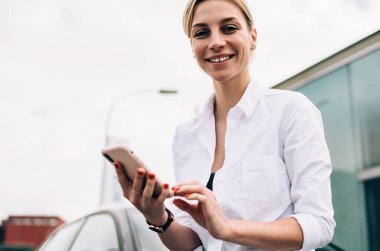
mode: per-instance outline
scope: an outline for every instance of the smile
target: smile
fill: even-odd
[[[233,55],[228,55],[230,56],[226,56],[215,58],[210,58],[206,60],[213,63],[218,63],[223,62],[232,58],[233,57],[235,56]]]

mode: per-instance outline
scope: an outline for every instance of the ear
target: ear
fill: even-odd
[[[256,49],[257,37],[257,32],[256,28],[253,27],[251,33],[251,50],[255,50]]]

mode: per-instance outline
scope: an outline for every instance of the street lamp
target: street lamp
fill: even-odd
[[[112,116],[114,112],[116,107],[120,104],[120,102],[125,100],[127,98],[133,96],[141,95],[143,94],[156,93],[164,95],[177,94],[178,92],[177,90],[173,89],[159,89],[157,90],[148,89],[144,90],[135,90],[127,92],[124,94],[115,99],[112,103],[106,115],[105,134],[105,146],[108,146],[110,142],[109,131]]]
[[[168,95],[177,94],[178,92],[177,90],[173,89],[146,89],[142,90],[133,90],[125,93],[117,98],[112,102],[106,115],[105,126],[105,141],[104,146],[108,146],[110,143],[110,138],[109,134],[112,117],[113,117],[115,110],[122,101],[129,97],[141,95],[146,94],[155,94],[153,93],[164,95]],[[104,204],[105,202],[105,196],[107,170],[107,162],[108,161],[104,160],[103,169],[101,192],[100,204]]]

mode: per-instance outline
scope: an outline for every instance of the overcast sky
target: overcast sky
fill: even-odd
[[[143,154],[150,165],[155,165],[162,180],[173,182],[170,160],[170,139],[176,124],[195,113],[204,99],[211,93],[211,82],[205,74],[201,72],[193,59],[189,42],[181,28],[182,11],[187,1],[182,0],[146,0],[142,1],[120,0],[0,0],[0,217],[4,218],[10,214],[55,214],[69,220],[97,207],[99,202],[103,169],[103,159],[99,153],[104,144],[106,119],[112,105],[121,95],[127,95],[117,106],[109,121],[110,135],[132,142],[139,148],[142,142],[151,142],[151,146],[163,146],[159,152],[151,151]],[[271,86],[285,79],[380,29],[380,0],[247,0],[253,11],[258,34],[257,54],[251,67],[253,79],[264,86]],[[173,88],[179,90],[180,94],[172,97],[159,97],[151,93],[161,88]],[[140,109],[145,112],[136,113]]]

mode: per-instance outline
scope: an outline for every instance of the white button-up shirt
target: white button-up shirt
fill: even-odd
[[[309,250],[326,245],[332,240],[335,224],[331,196],[330,175],[332,170],[329,153],[326,143],[320,112],[304,95],[296,92],[261,88],[256,83],[251,83],[236,106],[230,109],[227,118],[227,127],[225,139],[225,158],[223,166],[216,173],[213,184],[213,190],[222,211],[227,218],[261,222],[272,221],[293,216],[301,226],[304,238],[302,250]],[[173,141],[173,149],[175,176],[178,183],[195,179],[206,185],[210,176],[216,144],[214,110],[214,94],[209,100],[199,116],[179,126]],[[200,226],[186,213],[173,206],[175,218],[180,223],[190,228],[198,234],[206,250],[213,251],[219,250],[234,251],[257,249],[215,239],[211,237],[207,230]]]

